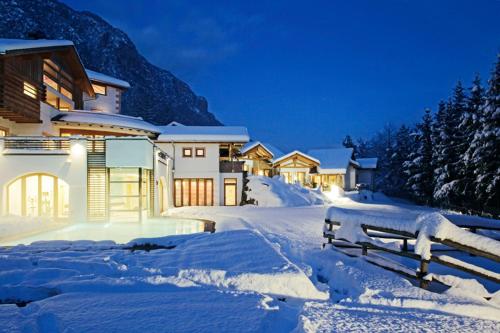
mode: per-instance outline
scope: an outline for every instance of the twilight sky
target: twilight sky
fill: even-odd
[[[297,1],[200,1],[122,0],[118,2],[97,0],[63,0],[74,9],[92,11],[127,33],[144,56],[154,64],[169,70],[190,85],[196,93],[207,98],[210,109],[225,125],[246,125],[254,139],[270,142],[285,150],[324,147],[338,144],[347,133],[355,137],[368,137],[387,123],[398,125],[417,121],[426,107],[434,108],[439,100],[448,96],[456,81],[460,78],[468,87],[476,72],[487,79],[500,49],[500,0],[429,0],[413,1],[409,0]]]

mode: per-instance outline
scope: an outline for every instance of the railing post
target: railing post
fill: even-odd
[[[366,245],[362,245],[362,255],[364,255],[364,256],[368,254],[368,247]],[[366,227],[362,227],[363,232],[366,234],[367,234],[367,229]]]
[[[427,289],[429,285],[429,281],[425,280],[424,278],[428,273],[429,260],[421,260],[420,263],[420,269],[417,275],[418,279],[419,277],[419,282],[420,288],[425,289]]]
[[[403,239],[403,251],[406,252],[408,251],[408,241],[405,237],[405,239]]]

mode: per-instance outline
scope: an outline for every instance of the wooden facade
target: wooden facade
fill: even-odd
[[[71,98],[76,108],[83,108],[83,90],[93,97],[94,94],[89,80],[73,46],[51,48],[19,50],[0,55],[0,117],[19,123],[40,123],[40,102],[46,102],[48,89],[44,81],[44,63],[49,62],[58,65],[61,70],[67,73],[66,84],[60,84],[66,91],[70,91]],[[60,80],[56,76],[54,80]]]
[[[252,169],[247,171],[249,171],[254,175],[259,175],[272,176],[272,164],[273,154],[262,145],[258,143],[256,146],[250,149],[243,154],[242,159],[252,160]]]

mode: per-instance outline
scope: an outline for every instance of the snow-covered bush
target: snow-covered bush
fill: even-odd
[[[313,190],[305,188],[297,184],[287,184],[278,176],[271,178],[263,176],[248,176],[248,189],[246,193],[248,199],[253,199],[258,206],[271,207],[291,207],[298,206],[321,205],[330,203],[329,199],[319,190]]]

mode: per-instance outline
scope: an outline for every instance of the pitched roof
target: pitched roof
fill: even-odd
[[[98,124],[108,126],[112,126],[145,131],[155,133],[160,133],[160,129],[156,126],[143,120],[142,118],[102,112],[88,111],[69,111],[67,112],[62,112],[52,118],[52,121],[57,122],[79,123],[90,124]]]
[[[7,53],[21,50],[36,49],[41,49],[54,47],[69,46],[74,46],[73,42],[68,40],[53,40],[39,39],[35,40],[15,39],[0,39],[0,54],[7,54]]]
[[[360,164],[360,168],[363,169],[376,169],[377,167],[378,162],[378,158],[358,158],[356,161]]]
[[[274,154],[271,149],[270,149],[263,143],[259,141],[252,141],[245,144],[240,151],[241,154],[244,154],[256,147],[260,145],[262,147],[271,155],[274,157]]]
[[[353,148],[332,148],[328,149],[317,149],[309,150],[307,153],[316,158],[320,161],[319,173],[346,173],[348,167],[350,163],[357,165],[359,164],[357,162],[352,160],[353,152]]]
[[[276,159],[273,160],[273,164],[275,164],[280,162],[296,154],[300,155],[317,163],[320,164],[320,161],[314,157],[308,154],[302,152],[298,150],[295,150],[291,152],[281,156]]]
[[[85,91],[92,97],[96,96],[92,88],[88,75],[85,70],[81,59],[72,41],[66,40],[53,40],[39,39],[35,40],[19,39],[0,39],[0,54],[17,56],[18,55],[22,55],[26,53],[35,53],[45,51],[49,49],[59,51],[62,49],[70,49],[69,58],[68,58],[78,73],[78,78],[82,78],[81,82]]]
[[[87,69],[86,68],[86,72],[90,80],[118,87],[125,88],[130,88],[130,84],[127,82],[105,74],[94,71]]]
[[[249,141],[249,135],[246,127],[232,126],[172,126],[160,126],[161,133],[158,138],[158,141],[163,142],[245,142],[245,143]]]

